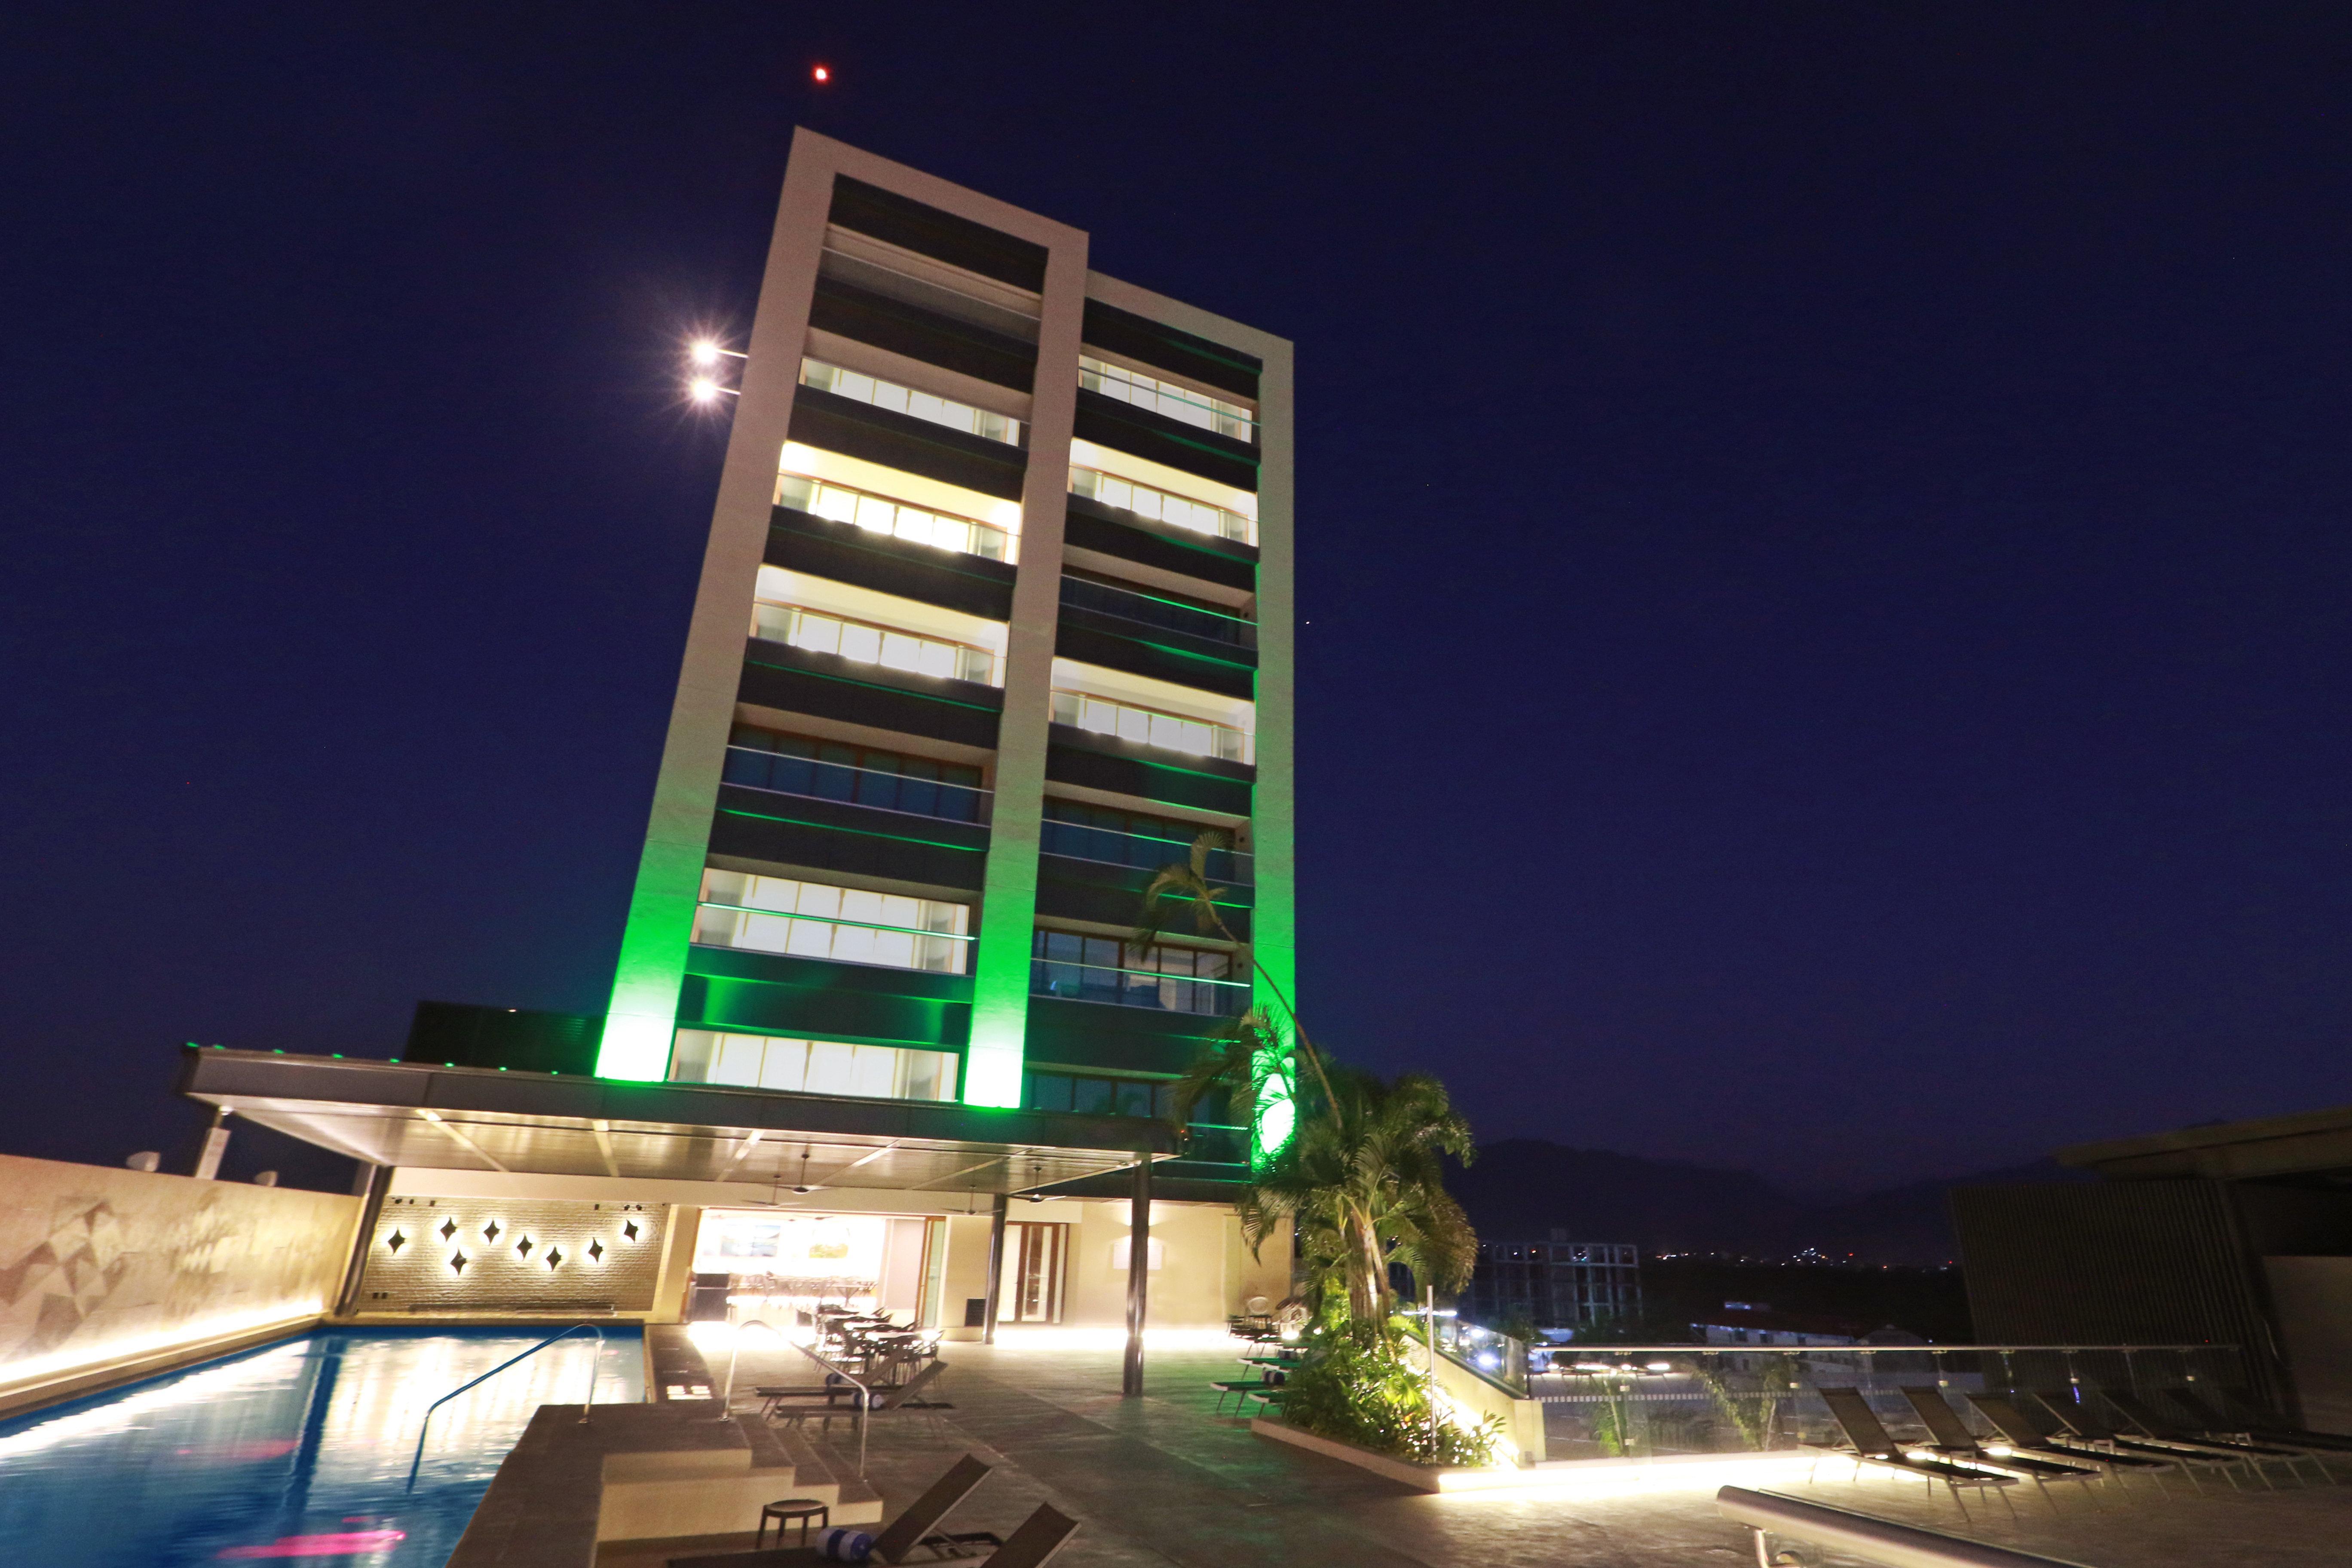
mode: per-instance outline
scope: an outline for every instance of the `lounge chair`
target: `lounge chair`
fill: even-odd
[[[992,1467],[967,1454],[874,1539],[871,1559],[892,1566],[906,1563],[918,1550],[928,1550],[934,1559],[974,1555],[982,1545],[1001,1549],[1004,1542],[992,1532],[938,1533],[934,1528],[987,1477]],[[814,1568],[829,1561],[819,1548],[796,1546],[667,1559],[667,1568]]]
[[[2352,1436],[2315,1432],[2268,1423],[2260,1417],[2244,1417],[2221,1406],[2198,1391],[2182,1386],[2164,1391],[2172,1405],[2188,1414],[2191,1428],[2209,1435],[2236,1436],[2250,1442],[2275,1444],[2305,1449],[2317,1454],[2352,1453]]]
[[[1845,1456],[1855,1460],[1857,1476],[1864,1464],[1918,1477],[1932,1486],[1938,1480],[1945,1484],[1958,1503],[1960,1486],[2000,1489],[2016,1483],[2013,1476],[1948,1459],[1916,1458],[1891,1437],[1862,1393],[1853,1388],[1822,1388],[1817,1390],[1853,1448]]]
[[[876,1411],[887,1411],[904,1408],[923,1409],[940,1409],[953,1408],[951,1405],[915,1397],[930,1381],[945,1372],[947,1364],[944,1361],[932,1360],[904,1383],[894,1387],[876,1391],[870,1408]]]
[[[2011,1475],[2033,1483],[2048,1501],[2047,1480],[2071,1480],[2082,1483],[2097,1506],[2089,1484],[2100,1472],[2085,1461],[2007,1452],[1989,1453],[1936,1386],[1905,1386],[1901,1391],[1928,1432],[1934,1450],[1944,1457]]]
[[[2203,1468],[2231,1472],[2246,1462],[2244,1457],[2221,1454],[2210,1446],[2162,1442],[2118,1431],[2094,1414],[2092,1407],[2063,1394],[2038,1394],[2031,1397],[2074,1437],[2093,1447],[2121,1455],[2162,1458],[2174,1463],[2202,1490],[2196,1472]]]
[[[1245,1409],[1251,1396],[1266,1386],[1262,1379],[1211,1380],[1209,1385],[1218,1392],[1213,1415],[1223,1416],[1225,1399],[1235,1398],[1237,1409]]]
[[[2119,1481],[2128,1475],[2146,1474],[2163,1489],[2162,1473],[2180,1468],[2173,1458],[2152,1455],[2131,1455],[2069,1444],[2032,1422],[2016,1402],[2006,1396],[1969,1394],[1977,1410],[1990,1422],[2012,1451],[2022,1451],[2067,1462],[2092,1465]]]
[[[2299,1464],[2306,1460],[2312,1463],[2326,1481],[2334,1479],[2314,1451],[2298,1447],[2194,1436],[2142,1402],[2135,1395],[2102,1389],[2097,1392],[2105,1402],[2150,1441],[2168,1445],[2186,1444],[2242,1458],[2260,1476],[2264,1463],[2280,1463],[2300,1478]]]

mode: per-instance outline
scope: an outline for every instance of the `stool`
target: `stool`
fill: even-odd
[[[829,1526],[829,1505],[815,1500],[804,1499],[788,1499],[769,1503],[762,1508],[759,1531],[755,1538],[755,1547],[764,1546],[765,1531],[772,1520],[778,1531],[778,1548],[782,1549],[783,1530],[796,1521],[801,1529],[801,1542],[805,1547],[812,1521],[820,1528]]]

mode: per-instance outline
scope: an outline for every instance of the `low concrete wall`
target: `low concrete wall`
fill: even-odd
[[[0,1412],[19,1409],[266,1340],[314,1323],[332,1309],[362,1206],[360,1198],[0,1155]]]

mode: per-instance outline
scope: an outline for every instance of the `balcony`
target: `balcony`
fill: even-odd
[[[669,1073],[670,1081],[740,1086],[793,1092],[935,1101],[954,1100],[959,1058],[950,1053],[688,1028],[677,1031]]]
[[[993,649],[925,637],[884,626],[762,600],[755,605],[751,637],[909,673],[999,687],[1002,682],[1000,662]]]
[[[941,550],[1003,563],[1014,560],[1017,541],[1009,531],[978,520],[919,508],[854,488],[782,471],[779,477],[773,503],[828,520],[851,524],[870,532]]]
[[[1085,467],[1073,465],[1069,477],[1069,491],[1107,507],[1169,527],[1254,546],[1256,542],[1255,521],[1240,512]]]
[[[971,436],[1019,447],[1023,426],[1018,419],[813,359],[803,358],[799,384],[822,392]]]
[[[1066,574],[1061,581],[1060,600],[1064,605],[1133,623],[1139,628],[1172,632],[1235,650],[1255,651],[1257,628],[1252,620],[1132,589]]]
[[[713,868],[706,871],[692,939],[695,945],[957,975],[970,973],[969,908],[964,905]]]
[[[1251,985],[1227,978],[1233,958],[1223,951],[1160,945],[1139,947],[1115,939],[1043,930],[1035,933],[1033,952],[1032,994],[1207,1017],[1235,1017],[1248,1011]]]
[[[987,821],[992,792],[979,786],[980,769],[835,742],[819,742],[740,728],[727,752],[722,775],[725,784],[768,792],[826,800],[960,823],[979,824]]]
[[[1255,759],[1251,735],[1238,728],[1058,688],[1052,692],[1052,721],[1087,732],[1110,736],[1142,746],[1193,756],[1252,765]]]
[[[1255,443],[1256,437],[1255,414],[1246,406],[1087,355],[1080,356],[1080,388],[1181,423],[1245,443]]]
[[[1041,849],[1045,855],[1150,871],[1189,859],[1193,840],[1108,827],[1080,821],[1049,817],[1041,824]],[[1228,847],[1211,848],[1206,858],[1206,874],[1211,881],[1248,887],[1253,881],[1253,857]],[[1048,800],[1045,810],[1068,809],[1064,803]]]

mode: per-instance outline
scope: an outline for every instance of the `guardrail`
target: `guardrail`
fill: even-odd
[[[579,1424],[589,1424],[605,1342],[602,1329],[594,1325],[573,1325],[542,1341],[433,1402],[427,1408],[417,1440],[404,1490],[414,1491],[431,1418],[441,1405],[563,1339],[583,1332],[595,1334],[598,1350],[592,1359],[590,1384]]]
[[[1843,1509],[1727,1485],[1717,1493],[1717,1505],[1722,1514],[1750,1530],[1759,1568],[1775,1568],[1767,1533],[1791,1536],[1889,1568],[2082,1568],[2079,1564],[1999,1547],[1927,1529],[1901,1524]]]

